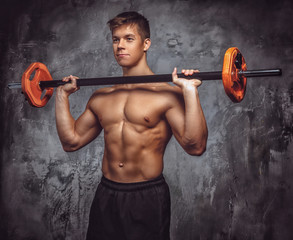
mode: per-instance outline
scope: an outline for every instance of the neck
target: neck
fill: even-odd
[[[135,66],[127,67],[122,67],[123,72],[123,76],[132,76],[149,75],[154,75],[154,74],[148,65],[146,61],[147,60],[143,61],[142,61]]]
[[[143,69],[131,68],[124,68],[123,66],[123,76],[133,76],[150,75],[154,75],[154,74],[151,69],[150,69],[148,65],[147,67]]]

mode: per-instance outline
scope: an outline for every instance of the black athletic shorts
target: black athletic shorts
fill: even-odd
[[[134,183],[117,183],[102,177],[92,204],[90,212],[89,223],[87,235],[87,240],[170,240],[170,235],[169,231],[170,225],[170,197],[169,188],[162,174],[158,178],[149,181]]]

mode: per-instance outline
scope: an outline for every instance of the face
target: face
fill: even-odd
[[[112,34],[113,46],[114,57],[120,66],[129,68],[137,66],[141,61],[144,61],[147,49],[149,48],[150,43],[150,39],[146,39],[143,41],[137,30],[136,24],[132,25],[128,24],[127,25],[123,25],[114,29]]]

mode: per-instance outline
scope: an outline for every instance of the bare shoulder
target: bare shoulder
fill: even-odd
[[[148,91],[148,95],[150,98],[149,102],[153,104],[156,102],[155,104],[166,107],[168,109],[175,107],[180,107],[181,109],[184,105],[184,101],[182,92],[181,88],[175,85],[172,85],[168,83],[164,83],[160,84],[156,84],[151,84],[144,86],[143,85],[144,90]]]
[[[175,85],[167,84],[161,84],[163,85],[159,85],[157,88],[158,91],[167,92],[165,93],[173,94],[178,95],[176,94],[182,95],[182,93],[181,88]]]
[[[113,86],[109,87],[106,87],[97,89],[93,94],[92,96],[98,95],[102,95],[104,94],[113,92],[115,89],[115,87]]]
[[[106,94],[108,94],[114,91],[116,89],[113,87],[103,87],[105,88],[100,88],[95,91],[92,95],[90,99],[91,100],[97,98],[98,96],[102,96]]]
[[[91,96],[89,99],[88,104],[88,106],[91,106],[93,104],[97,104],[100,99],[102,99],[102,96],[104,96],[114,91],[114,88],[112,87],[106,87],[104,88],[100,88],[95,91]]]
[[[157,91],[164,96],[168,98],[172,98],[174,100],[176,99],[180,101],[183,100],[183,96],[181,88],[175,85],[167,84],[157,87],[156,91]]]

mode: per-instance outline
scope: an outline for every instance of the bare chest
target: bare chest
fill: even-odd
[[[99,98],[94,106],[94,110],[99,119],[100,123],[104,128],[110,125],[117,124],[124,122],[128,122],[133,124],[138,125],[144,126],[150,128],[154,127],[164,118],[164,114],[167,110],[168,106],[166,99],[158,93],[150,91],[136,90],[134,91],[119,91],[107,94]]]

